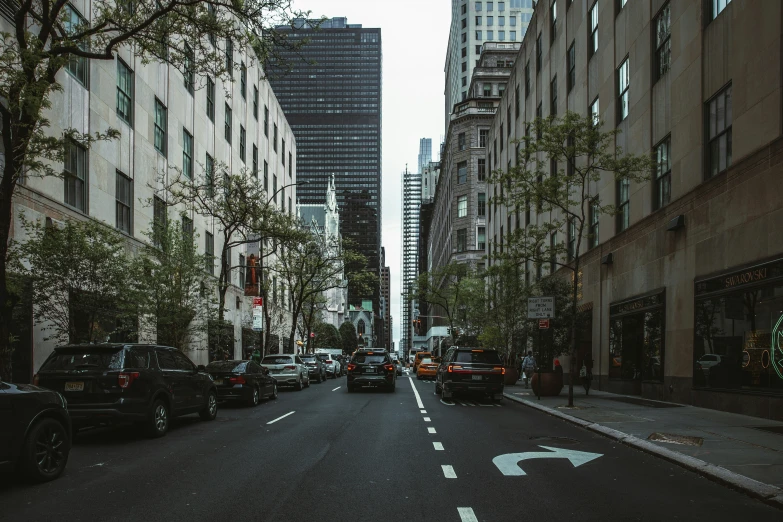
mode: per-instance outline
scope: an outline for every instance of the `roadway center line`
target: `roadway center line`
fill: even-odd
[[[431,422],[431,421],[430,417],[423,417],[423,420],[426,422]]]
[[[433,427],[428,427],[428,433],[431,434],[435,434],[437,433],[435,428]]]
[[[437,451],[443,451],[444,449],[443,444],[440,442],[433,442],[434,449]]]
[[[335,388],[331,391],[335,391],[341,388],[341,386],[339,386]]]
[[[462,522],[479,522],[472,508],[468,507],[458,507],[458,512],[460,516]]]
[[[275,423],[280,420],[289,416],[295,413],[295,411],[292,411],[288,413],[271,421],[267,422],[267,426],[268,425]]]
[[[427,411],[423,409],[419,411],[421,412],[419,413],[426,414],[427,412]]]
[[[442,465],[442,468],[445,478],[457,478],[456,474],[452,466],[450,465]]]
[[[413,379],[409,379],[410,382],[415,395],[415,396],[419,409],[424,409],[424,406],[422,402],[418,391],[414,383]]]

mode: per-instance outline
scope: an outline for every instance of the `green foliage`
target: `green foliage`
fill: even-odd
[[[353,324],[350,321],[346,321],[340,326],[339,331],[340,337],[342,341],[342,345],[343,353],[349,355],[358,349],[358,338],[356,330]]]
[[[316,335],[314,339],[314,348],[343,348],[343,341],[337,328],[331,324],[327,323],[319,323],[314,326],[313,331]]]
[[[476,306],[475,293],[470,290],[475,290],[474,271],[470,266],[460,263],[452,262],[429,272],[421,273],[417,278],[415,288],[404,298],[423,301],[431,306],[430,312],[442,312],[445,316],[454,336],[455,328],[461,324],[467,325],[474,316],[474,310],[471,306]]]
[[[520,270],[519,266],[507,261],[493,264],[486,272],[484,280],[486,286],[485,305],[481,308],[480,323],[484,326],[478,337],[484,346],[494,348],[508,355],[522,351],[526,324],[530,322],[526,318],[527,299],[530,295],[531,288],[524,284],[524,273]]]
[[[32,283],[35,319],[48,334],[46,340],[53,339],[60,343],[75,343],[123,340],[136,337],[139,306],[139,295],[135,289],[131,260],[125,250],[125,241],[120,234],[100,222],[67,220],[62,228],[46,226],[40,223],[22,219],[30,239],[16,247],[15,253],[18,257],[17,270]]]

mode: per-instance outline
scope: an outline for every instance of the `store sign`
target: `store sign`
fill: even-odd
[[[695,291],[696,295],[718,291],[735,289],[767,281],[772,279],[783,278],[783,260],[778,260],[711,278],[697,281],[695,285]]]
[[[664,291],[659,292],[659,293],[632,299],[616,303],[610,304],[610,315],[617,315],[636,312],[664,305]]]

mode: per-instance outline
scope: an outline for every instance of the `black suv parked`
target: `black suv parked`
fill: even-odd
[[[198,366],[176,348],[136,344],[96,344],[92,345],[71,345],[56,348],[43,364],[36,377],[36,383],[43,387],[62,393],[67,400],[69,413],[75,427],[115,423],[129,421],[144,425],[152,437],[164,436],[168,430],[170,417],[198,412],[203,420],[213,420],[217,413],[217,393],[213,381],[202,365]]]
[[[478,392],[490,395],[493,400],[500,401],[503,395],[505,370],[497,351],[493,350],[464,347],[451,347],[443,357],[437,371],[435,390],[438,395],[442,393],[444,399],[451,398],[456,392]]]
[[[383,387],[391,392],[395,392],[396,382],[396,369],[390,358],[388,353],[383,349],[377,350],[372,350],[367,349],[355,351],[348,365],[347,382],[347,391],[351,392],[360,387]]]
[[[42,482],[57,478],[65,468],[71,446],[71,423],[63,396],[56,392],[25,384],[11,384],[0,381],[0,470],[9,471],[17,469],[32,480]]]

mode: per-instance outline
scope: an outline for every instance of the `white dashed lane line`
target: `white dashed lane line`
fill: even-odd
[[[457,477],[456,473],[451,465],[442,465],[442,469],[445,477],[446,478],[456,479]]]
[[[339,386],[335,388],[331,391],[335,391],[341,388],[341,386]]]
[[[271,421],[267,422],[267,425],[269,425],[277,422],[295,413],[295,411],[292,411],[288,413]]]
[[[444,449],[443,444],[440,442],[433,442],[434,449],[437,451],[443,451]]]
[[[421,412],[419,413],[423,414],[427,414],[427,411],[423,409],[419,411]]]
[[[458,512],[460,516],[462,522],[479,522],[473,511],[471,507],[458,507]]]
[[[431,422],[431,421],[430,417],[423,417],[423,420],[426,422]]]
[[[437,433],[435,428],[433,427],[428,427],[428,433],[431,434],[435,434]]]

